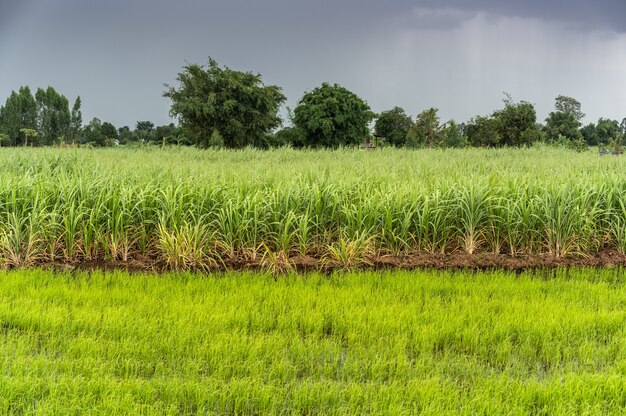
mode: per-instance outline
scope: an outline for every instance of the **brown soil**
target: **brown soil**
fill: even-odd
[[[289,258],[288,263],[281,264],[277,269],[282,271],[295,270],[300,272],[319,271],[329,272],[338,269],[401,269],[405,270],[420,269],[451,270],[506,270],[520,272],[525,270],[542,269],[553,269],[561,267],[626,267],[626,255],[610,250],[597,253],[592,253],[586,256],[574,255],[559,258],[545,254],[516,256],[488,253],[467,254],[459,252],[442,254],[438,253],[421,253],[410,255],[381,255],[369,257],[363,262],[352,265],[346,265],[336,262],[330,262],[311,256],[297,256]],[[131,272],[164,272],[170,269],[154,259],[142,258],[128,261],[88,261],[72,264],[55,262],[39,264],[38,266],[63,271],[90,270],[123,270]],[[264,263],[258,259],[233,258],[224,260],[220,265],[205,271],[242,270],[264,270]]]

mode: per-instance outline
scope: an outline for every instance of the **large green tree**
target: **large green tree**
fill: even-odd
[[[415,122],[408,132],[407,139],[407,147],[417,148],[426,146],[430,148],[436,146],[443,146],[445,139],[443,132],[445,126],[440,123],[440,119],[438,115],[438,109],[434,108],[430,108],[421,112],[417,117]]]
[[[107,137],[103,134],[102,129],[103,124],[101,120],[95,117],[86,125],[85,125],[81,132],[81,143],[88,144],[96,146],[105,146],[106,144]]]
[[[0,109],[0,131],[7,135],[9,138],[9,143],[15,145],[20,134],[19,132],[22,127],[21,114],[22,113],[20,100],[18,94],[13,90],[5,103]]]
[[[152,133],[154,129],[154,123],[150,121],[145,120],[136,122],[136,127],[134,131],[134,135],[138,141],[148,142],[152,142]]]
[[[582,128],[581,132],[585,141],[589,145],[606,145],[612,142],[621,142],[623,135],[621,131],[619,121],[604,118],[600,118],[596,124],[591,123]]]
[[[69,103],[66,97],[58,93],[54,88],[49,86],[46,90],[39,88],[35,95],[38,119],[38,129],[40,133],[39,144],[48,145],[52,144],[56,140],[62,138],[71,133],[70,125],[71,121],[71,114],[69,108]]]
[[[467,139],[463,131],[463,128],[451,119],[443,129],[442,133],[444,137],[443,145],[444,147],[459,148],[465,147],[467,144]]]
[[[374,128],[376,136],[377,135],[385,138],[387,142],[395,146],[403,146],[405,143],[407,138],[407,134],[413,123],[411,117],[406,114],[404,109],[395,106],[393,109],[384,111],[377,117]]]
[[[555,111],[550,112],[546,120],[545,130],[548,141],[557,141],[562,137],[571,141],[577,141],[582,139],[582,134],[580,131],[582,124],[582,119],[584,115],[581,110],[581,104],[573,98],[560,95],[555,100]]]
[[[472,146],[481,147],[492,147],[499,146],[501,142],[499,123],[498,120],[492,117],[476,116],[468,122],[465,130],[469,142]]]
[[[596,124],[596,136],[598,140],[598,144],[608,144],[611,142],[622,142],[622,135],[620,127],[620,123],[616,120],[605,118],[600,118]]]
[[[24,143],[27,139],[21,131],[22,129],[37,130],[37,109],[35,100],[28,86],[22,86],[18,92],[13,91],[7,99],[4,106],[0,107],[0,132],[5,134],[10,138],[6,142],[12,145],[17,145],[20,143]]]
[[[337,84],[325,83],[309,92],[305,93],[294,110],[293,122],[304,135],[304,145],[312,147],[331,147],[357,145],[363,142],[369,135],[369,124],[375,115],[365,101],[349,90]]]
[[[207,67],[194,64],[186,65],[177,78],[180,85],[177,89],[166,85],[164,96],[171,99],[172,103],[170,114],[178,118],[181,123],[194,137],[198,145],[207,145],[214,131],[218,131],[223,138],[225,147],[235,148],[264,143],[266,135],[281,123],[278,113],[279,107],[286,99],[280,87],[273,85],[264,85],[260,74],[236,71],[226,67],[220,67],[216,61],[210,58]]]
[[[154,123],[150,121],[137,121],[136,124],[136,130],[139,131],[145,131],[149,133],[154,129]]]
[[[514,102],[509,94],[505,93],[504,107],[493,112],[491,116],[479,116],[472,119],[468,124],[465,129],[469,143],[474,146],[487,147],[493,147],[508,146],[512,147],[529,146],[535,142],[543,139],[541,129],[537,122],[535,109],[533,104],[525,101]]]
[[[109,143],[117,141],[119,136],[118,135],[118,131],[117,129],[112,123],[108,122],[103,122],[100,127],[100,131],[101,135],[105,138],[105,142],[104,143],[105,145]]]
[[[555,111],[569,114],[577,120],[581,121],[585,115],[581,109],[581,103],[575,99],[571,97],[560,95],[555,99]]]
[[[38,136],[38,132],[35,130],[33,129],[24,128],[20,129],[20,134],[21,132],[25,139],[24,144],[24,146],[28,146],[28,139],[29,137],[33,137],[33,138]]]
[[[68,138],[73,145],[76,141],[79,133],[82,127],[81,99],[79,95],[75,101],[71,111],[70,120],[70,124]]]
[[[598,144],[598,140],[596,132],[596,125],[593,123],[589,123],[581,128],[580,131],[584,140],[588,145],[593,146]]]
[[[305,146],[304,133],[298,128],[294,126],[290,125],[282,128],[273,133],[268,140],[268,144],[272,147],[288,146],[292,146],[296,148],[301,148]]]
[[[130,129],[128,126],[123,126],[119,128],[118,129],[118,139],[121,145],[122,144],[127,144],[129,143],[137,140],[135,135],[134,134]]]
[[[511,97],[507,94],[504,103],[504,108],[493,113],[492,118],[496,120],[496,127],[499,139],[498,145],[516,147],[525,145],[529,146],[541,137],[540,129],[537,125],[536,112],[533,104],[523,101],[516,103],[512,101]]]

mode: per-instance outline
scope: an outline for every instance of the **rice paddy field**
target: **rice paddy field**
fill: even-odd
[[[513,257],[536,255],[553,257],[586,256],[608,251],[623,255],[626,248],[626,164],[623,158],[537,146],[529,149],[478,149],[409,151],[393,149],[366,151],[355,149],[324,151],[275,150],[207,151],[186,148],[158,149],[0,149],[0,267],[27,266],[43,264],[138,260],[173,270],[209,270],[255,261],[273,270],[288,271],[291,258],[307,256],[321,263],[348,269],[369,264],[372,258],[389,255],[398,257],[426,253],[488,253]]]
[[[623,270],[572,269],[546,273],[411,271],[371,271],[327,274],[287,275],[277,280],[270,274],[243,271],[209,275],[186,272],[130,275],[125,272],[59,273],[38,270],[0,272],[0,413],[27,415],[89,414],[94,415],[420,415],[587,415],[622,414],[626,403],[626,291]]]

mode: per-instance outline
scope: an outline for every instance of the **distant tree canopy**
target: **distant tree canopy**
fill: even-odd
[[[389,144],[400,147],[406,143],[407,135],[413,124],[411,117],[406,114],[404,109],[395,106],[393,109],[381,112],[376,119],[374,128],[376,136],[384,137]]]
[[[116,128],[111,122],[102,122],[99,118],[94,118],[79,132],[79,143],[94,146],[104,146],[142,144],[146,144],[150,143],[155,144],[192,145],[183,128],[172,124],[154,127],[153,123],[149,121],[138,121],[134,130],[132,130],[127,126]]]
[[[460,148],[465,147],[468,143],[463,131],[463,128],[454,121],[450,120],[445,126],[442,131],[444,138],[443,146],[453,148]]]
[[[21,130],[20,128],[20,133],[22,133],[25,138],[24,146],[27,146],[28,144],[28,139],[29,137],[33,138],[38,136],[38,132],[35,130],[34,129],[22,128]]]
[[[606,145],[613,141],[622,141],[624,136],[621,129],[620,124],[617,120],[612,120],[604,118],[600,118],[597,123],[591,123],[585,126],[580,130],[583,138],[588,145]]]
[[[497,121],[496,126],[499,138],[499,145],[508,146],[529,146],[541,138],[541,133],[536,121],[536,112],[533,104],[523,101],[514,104],[509,95],[508,97],[504,100],[505,106],[503,109],[495,111],[492,116]]]
[[[87,144],[99,146],[104,146],[106,143],[106,138],[102,131],[102,123],[100,119],[94,117],[90,122],[86,125],[81,133],[81,142]]]
[[[274,85],[264,86],[260,74],[232,70],[226,67],[220,67],[215,60],[209,59],[207,67],[194,64],[184,66],[184,70],[178,74],[179,87],[175,88],[165,85],[167,89],[163,95],[172,101],[170,114],[179,119],[181,123],[190,133],[198,145],[207,145],[214,131],[218,131],[224,142],[224,146],[231,148],[239,148],[249,145],[262,144],[269,132],[279,126],[281,121],[278,115],[279,107],[286,99],[279,87]]]
[[[154,123],[153,123],[149,121],[137,121],[136,126],[136,130],[139,131],[144,131],[148,133],[150,133],[154,128]]]
[[[558,112],[565,113],[570,115],[576,120],[580,121],[584,118],[585,114],[581,110],[581,103],[574,98],[560,95],[555,98],[555,110]]]
[[[48,145],[71,136],[73,132],[71,128],[72,116],[69,109],[67,98],[57,92],[52,86],[46,89],[38,88],[34,97],[28,86],[22,86],[18,93],[12,92],[5,104],[0,110],[0,130],[9,137],[9,142],[14,145]],[[36,135],[25,136],[24,131],[36,130]],[[80,107],[80,100],[75,108],[78,112],[74,116],[78,117]],[[76,117],[74,122],[79,122]],[[29,142],[28,137],[32,138]]]
[[[498,120],[492,117],[484,116],[476,116],[469,121],[466,127],[466,133],[468,141],[472,146],[481,147],[495,147],[500,146],[501,140],[498,123]]]
[[[357,145],[363,142],[370,134],[368,125],[375,115],[367,104],[355,94],[338,84],[331,85],[324,83],[310,92],[305,93],[294,110],[294,124],[303,134],[303,145],[311,147],[331,147]]]
[[[0,146],[88,145],[92,146],[137,145],[194,145],[199,147],[238,148],[249,146],[263,148],[284,146],[303,147],[330,147],[359,145],[371,137],[370,124],[374,120],[373,133],[381,139],[374,144],[413,148],[434,147],[510,147],[529,146],[539,141],[582,150],[590,146],[622,146],[626,140],[626,117],[620,121],[602,117],[596,122],[582,126],[583,113],[581,103],[574,98],[562,95],[555,98],[554,111],[549,113],[544,125],[538,123],[534,105],[526,101],[515,102],[505,92],[504,106],[491,114],[475,116],[465,123],[458,124],[453,120],[441,121],[438,108],[429,108],[421,112],[413,119],[401,108],[396,106],[376,116],[364,100],[340,85],[325,83],[304,94],[293,111],[287,106],[288,120],[287,126],[277,129],[282,124],[277,111],[286,98],[278,86],[265,86],[259,74],[230,70],[210,58],[207,66],[187,65],[178,76],[179,88],[167,86],[163,95],[172,101],[170,114],[178,118],[179,123],[156,126],[149,120],[137,121],[135,127],[117,127],[96,117],[83,127],[82,102],[79,95],[70,110],[68,99],[51,87],[37,89],[34,95],[27,85],[12,92],[0,108]]]
[[[582,140],[582,134],[579,129],[583,126],[581,121],[584,115],[581,110],[581,103],[570,97],[560,95],[555,100],[555,111],[550,112],[546,120],[545,130],[546,136],[549,141],[557,141],[562,138],[572,141]]]
[[[442,146],[445,140],[443,133],[444,126],[440,123],[440,119],[438,115],[438,109],[434,108],[430,108],[421,112],[417,117],[415,122],[411,127],[407,135],[406,145],[413,148],[424,147],[429,147],[429,148]]]
[[[27,137],[20,131],[23,129],[37,130],[37,105],[29,87],[23,85],[16,94],[14,90],[7,99],[4,105],[0,109],[0,132],[8,136],[7,143],[16,146],[26,143]]]
[[[68,135],[69,142],[73,144],[76,143],[79,134],[82,127],[81,99],[79,95],[75,100],[70,116],[70,122],[69,137]]]
[[[36,106],[37,110],[38,130],[40,134],[39,140],[45,145],[51,144],[58,140],[62,140],[71,135],[70,128],[71,115],[67,98],[59,93],[51,86],[46,89],[38,89],[35,95]]]
[[[293,126],[286,126],[277,131],[273,136],[272,143],[276,146],[282,146],[289,145],[300,148],[305,146],[305,134],[302,130],[297,127]]]
[[[466,132],[469,143],[474,146],[487,147],[495,147],[508,146],[515,147],[532,145],[533,143],[542,139],[541,129],[537,123],[535,107],[531,103],[524,101],[514,102],[509,95],[505,93],[504,108],[494,111],[490,117],[478,116],[470,120],[466,128]]]

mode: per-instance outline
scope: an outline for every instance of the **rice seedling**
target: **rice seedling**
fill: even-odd
[[[286,275],[277,280],[269,274],[237,272],[210,276],[186,273],[129,275],[123,272],[59,273],[39,270],[0,272],[0,405],[1,414],[163,414],[168,415],[223,414],[398,415],[551,414],[621,414],[626,403],[624,340],[626,293],[622,270],[569,269],[554,274],[489,272],[484,273],[405,271]]]

